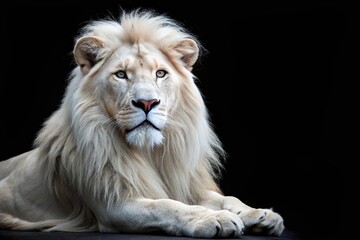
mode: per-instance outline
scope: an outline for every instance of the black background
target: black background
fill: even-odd
[[[348,115],[344,107],[350,101],[348,92],[351,87],[349,81],[355,80],[351,73],[354,65],[353,60],[354,8],[349,5],[332,1],[301,3],[292,1],[276,2],[263,2],[253,1],[249,4],[222,1],[198,3],[194,1],[103,1],[94,2],[82,1],[30,1],[24,2],[12,1],[2,8],[2,75],[0,88],[1,98],[1,144],[0,159],[5,159],[29,150],[43,122],[59,106],[65,90],[67,77],[74,65],[71,53],[75,36],[86,21],[103,18],[110,14],[117,17],[120,6],[126,10],[142,7],[154,9],[175,19],[196,35],[207,51],[195,66],[194,73],[199,79],[198,85],[204,95],[215,128],[229,156],[225,166],[226,170],[220,184],[225,194],[237,196],[244,202],[254,207],[272,207],[283,216],[287,227],[302,234],[305,239],[317,235],[335,238],[342,229],[344,197],[343,182],[345,177],[343,169],[347,162],[344,152]]]

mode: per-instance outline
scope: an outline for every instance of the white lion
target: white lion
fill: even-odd
[[[112,19],[93,21],[84,28],[76,42],[73,53],[78,66],[72,71],[69,84],[60,107],[45,123],[36,139],[34,149],[0,163],[0,228],[16,230],[67,231],[89,231],[139,233],[159,231],[172,235],[209,238],[239,236],[245,232],[281,235],[284,229],[282,217],[271,209],[256,209],[246,205],[235,197],[223,195],[217,184],[224,152],[220,143],[211,126],[207,110],[191,70],[198,58],[201,47],[197,39],[173,20],[163,15],[158,15],[151,11],[138,10],[124,12],[118,22]]]

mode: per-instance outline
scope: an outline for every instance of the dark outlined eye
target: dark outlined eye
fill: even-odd
[[[163,78],[169,73],[167,71],[163,70],[160,70],[156,71],[156,77],[159,78]]]
[[[116,78],[123,79],[128,79],[126,72],[122,70],[120,70],[116,72],[115,71],[114,75]]]

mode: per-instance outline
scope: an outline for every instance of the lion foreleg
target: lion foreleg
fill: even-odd
[[[277,213],[270,209],[253,208],[245,204],[237,198],[232,196],[224,196],[218,193],[211,191],[209,191],[207,195],[204,199],[201,205],[211,209],[218,210],[227,210],[235,214],[240,217],[243,222],[245,226],[245,232],[256,233],[262,233],[272,235],[280,236],[284,229],[283,218]]]
[[[201,206],[191,205],[187,205],[175,200],[165,199],[152,200],[150,199],[138,199],[127,202],[118,208],[108,210],[105,215],[102,212],[102,217],[97,216],[99,223],[100,231],[146,232],[160,230],[171,235],[197,237],[209,238],[216,237],[222,237],[239,236],[242,234],[243,224],[236,214],[226,211],[215,211]],[[96,211],[99,213],[99,209]]]

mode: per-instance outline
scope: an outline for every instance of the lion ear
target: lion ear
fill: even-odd
[[[199,49],[197,44],[194,40],[190,39],[183,39],[174,46],[172,49],[176,51],[179,58],[184,64],[184,65],[187,69],[191,71],[193,66],[197,60],[199,55]]]
[[[98,57],[99,50],[103,48],[104,44],[102,40],[98,38],[94,37],[80,37],[82,38],[78,39],[75,45],[73,52],[74,57],[76,62],[80,67],[83,74],[86,75],[90,70],[96,63],[98,60],[97,55]]]

